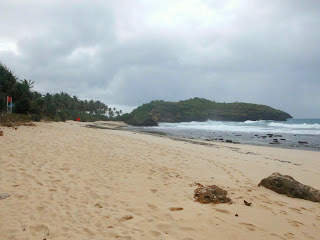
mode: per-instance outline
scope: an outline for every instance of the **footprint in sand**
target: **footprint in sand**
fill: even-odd
[[[152,210],[154,210],[158,208],[157,206],[151,204],[147,204],[147,207],[151,209]]]
[[[46,225],[42,224],[39,225],[31,226],[29,228],[32,235],[36,237],[44,237],[49,236],[49,229]]]
[[[119,222],[122,222],[127,221],[133,219],[133,216],[130,215],[127,215],[123,216],[120,220],[119,218]]]
[[[104,207],[100,204],[98,203],[94,205],[94,207],[98,208],[102,208]]]
[[[241,223],[239,224],[244,226],[251,231],[255,231],[255,230],[259,229],[259,228],[252,224],[248,223]]]
[[[227,214],[230,214],[230,211],[222,209],[215,209],[216,211]]]
[[[296,236],[292,233],[288,233],[283,235],[286,237],[284,238],[288,239],[292,239]]]
[[[180,211],[184,209],[181,207],[170,207],[169,210],[172,211]]]
[[[151,232],[150,230],[150,234],[154,237],[159,237],[163,234],[160,232],[156,231],[152,230]]]
[[[299,227],[305,225],[302,223],[294,220],[288,219],[287,219],[290,224],[294,227]]]

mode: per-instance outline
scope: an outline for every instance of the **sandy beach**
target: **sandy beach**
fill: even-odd
[[[0,200],[0,240],[31,239],[100,239],[175,239],[182,240],[235,239],[320,239],[320,203],[290,198],[257,185],[264,178],[275,172],[292,176],[301,183],[320,189],[320,152],[316,152],[220,143],[207,143],[203,145],[174,140],[164,137],[111,129],[97,129],[85,127],[86,123],[70,122],[63,123],[37,123],[35,127],[3,128],[4,136],[0,136],[0,193],[8,193],[10,197]],[[194,191],[198,183],[205,185],[217,185],[228,191],[228,195],[232,200],[233,204],[201,204],[194,201]],[[242,200],[252,202],[251,207],[246,206]]]

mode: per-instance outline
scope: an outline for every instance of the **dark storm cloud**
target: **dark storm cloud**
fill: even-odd
[[[285,110],[297,117],[320,117],[320,49],[318,45],[320,38],[319,26],[320,4],[316,1],[199,1],[83,1],[16,1],[2,0],[0,4],[0,60],[13,69],[19,77],[35,80],[35,90],[43,92],[57,92],[64,91],[85,98],[99,99],[109,104],[128,105],[135,106],[157,99],[176,101],[197,96],[224,102],[240,101],[261,103]]]

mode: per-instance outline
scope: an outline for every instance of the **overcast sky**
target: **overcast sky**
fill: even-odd
[[[109,105],[120,105],[123,110],[130,109],[124,106],[136,106],[158,99],[173,101],[201,97],[216,101],[231,102],[237,101],[264,104],[286,111],[296,117],[320,118],[320,0],[240,0],[236,1],[218,0],[120,0],[106,1],[92,0],[88,1],[72,0],[0,0],[0,61],[8,66],[20,79],[31,79],[35,81],[35,90],[45,93],[66,92],[84,99],[101,100]]]

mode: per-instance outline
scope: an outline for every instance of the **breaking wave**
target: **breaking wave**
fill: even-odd
[[[234,122],[222,121],[211,121],[209,120],[205,122],[193,122],[171,123],[160,123],[158,129],[162,129],[167,130],[171,129],[182,130],[184,129],[189,130],[196,130],[219,131],[241,132],[254,133],[278,133],[301,134],[316,135],[320,135],[320,120],[313,120],[291,119],[286,122],[279,122],[263,120],[257,121]]]

